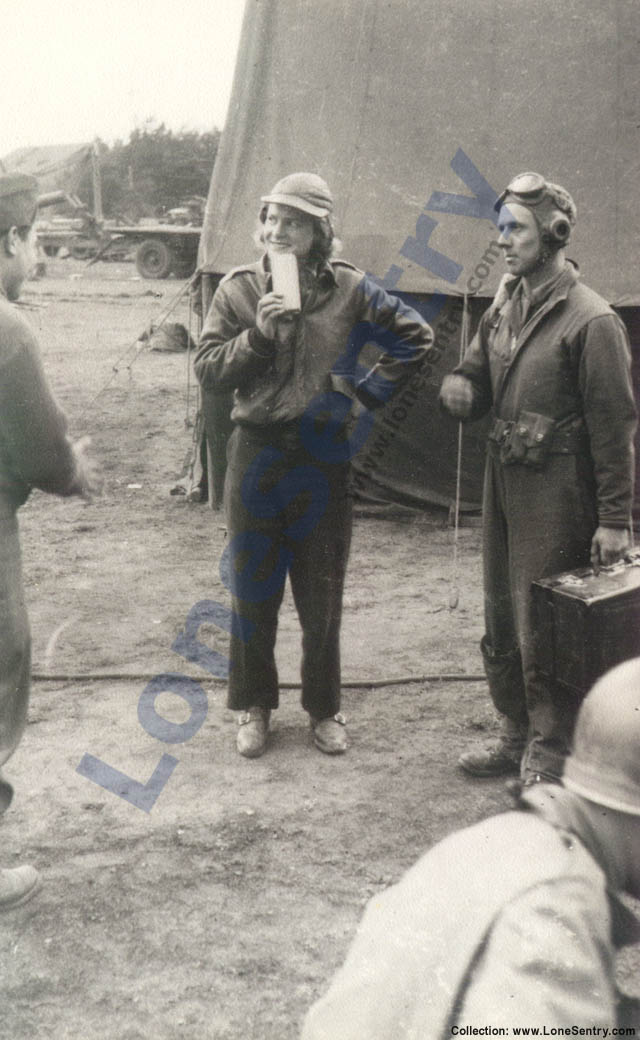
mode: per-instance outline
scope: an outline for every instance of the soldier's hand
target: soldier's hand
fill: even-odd
[[[594,534],[591,545],[591,564],[595,574],[599,573],[600,567],[610,566],[623,556],[630,547],[631,543],[630,533],[628,529],[614,528],[603,526],[599,526]]]
[[[280,294],[271,292],[266,294],[259,299],[257,307],[256,324],[261,333],[267,338],[273,340],[277,339],[277,334],[278,324],[277,319],[285,313],[283,303],[285,298]]]
[[[471,382],[464,376],[456,374],[451,374],[446,376],[443,381],[440,393],[440,402],[447,411],[456,418],[462,420],[468,418],[471,412],[473,401],[473,390]]]
[[[88,435],[74,442],[72,446],[76,467],[76,488],[75,493],[81,495],[86,501],[92,501],[94,496],[100,494],[103,486],[103,482],[98,463],[87,453],[92,440]]]

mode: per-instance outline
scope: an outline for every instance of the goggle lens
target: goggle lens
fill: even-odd
[[[539,195],[544,191],[546,184],[545,180],[540,174],[534,173],[524,173],[515,177],[508,186],[507,192],[512,194],[529,197]]]
[[[508,196],[514,196],[516,200],[520,198],[524,203],[534,204],[538,202],[544,197],[546,182],[542,175],[532,172],[526,172],[516,176],[502,192],[499,196],[494,208],[498,210],[504,203]]]

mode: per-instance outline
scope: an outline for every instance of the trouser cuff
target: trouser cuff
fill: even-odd
[[[498,651],[490,644],[486,634],[480,644],[484,667],[488,682],[490,695],[496,709],[501,715],[505,716],[518,728],[526,733],[528,721],[521,656],[517,647],[504,651]]]

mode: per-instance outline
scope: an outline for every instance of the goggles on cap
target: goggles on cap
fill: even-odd
[[[527,205],[536,205],[542,201],[547,194],[549,186],[543,175],[532,172],[526,172],[516,176],[499,196],[494,208],[499,209],[508,196],[513,196]]]
[[[569,241],[572,226],[576,223],[576,209],[572,199],[568,192],[560,186],[547,181],[542,175],[534,172],[526,172],[516,176],[498,198],[494,206],[495,211],[499,212],[508,200],[532,209],[537,222],[544,234],[555,244],[564,245]]]
[[[548,200],[548,204],[567,214],[571,224],[575,224],[575,206],[568,192],[556,184],[549,182],[540,174],[533,172],[526,172],[516,176],[498,198],[493,208],[498,212],[508,197],[526,206],[535,207]]]

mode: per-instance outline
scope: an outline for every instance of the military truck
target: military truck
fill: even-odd
[[[63,251],[77,260],[118,260],[133,258],[140,276],[149,279],[163,279],[173,273],[177,278],[189,278],[196,268],[204,201],[198,198],[190,199],[180,206],[170,210],[157,220],[144,220],[136,224],[114,223],[97,220],[76,196],[60,190],[39,197],[41,206],[63,203],[73,212],[74,216],[55,216],[37,223],[38,242],[47,256],[55,256]]]
[[[199,243],[204,213],[205,199],[195,195],[163,214],[158,221],[143,221],[135,225],[118,227],[112,231],[112,244],[106,252],[106,256],[114,248],[127,244],[135,250],[134,258],[137,269],[142,277],[152,279],[163,279],[173,273],[177,278],[189,278],[196,268]]]
[[[55,215],[47,219],[39,218],[36,223],[37,241],[46,256],[55,257],[63,250],[76,259],[87,259],[95,255],[110,239],[109,233],[105,231],[103,222],[96,219],[85,204],[76,196],[62,190],[56,190],[39,196],[39,210],[62,203],[74,214],[70,216]]]
[[[141,277],[149,279],[163,279],[173,273],[178,278],[190,277],[196,268],[201,226],[175,225],[160,222],[148,224],[142,223],[134,225],[118,227],[110,230],[110,243],[99,254],[100,259],[107,259],[112,250],[127,247],[134,251],[135,265]]]

